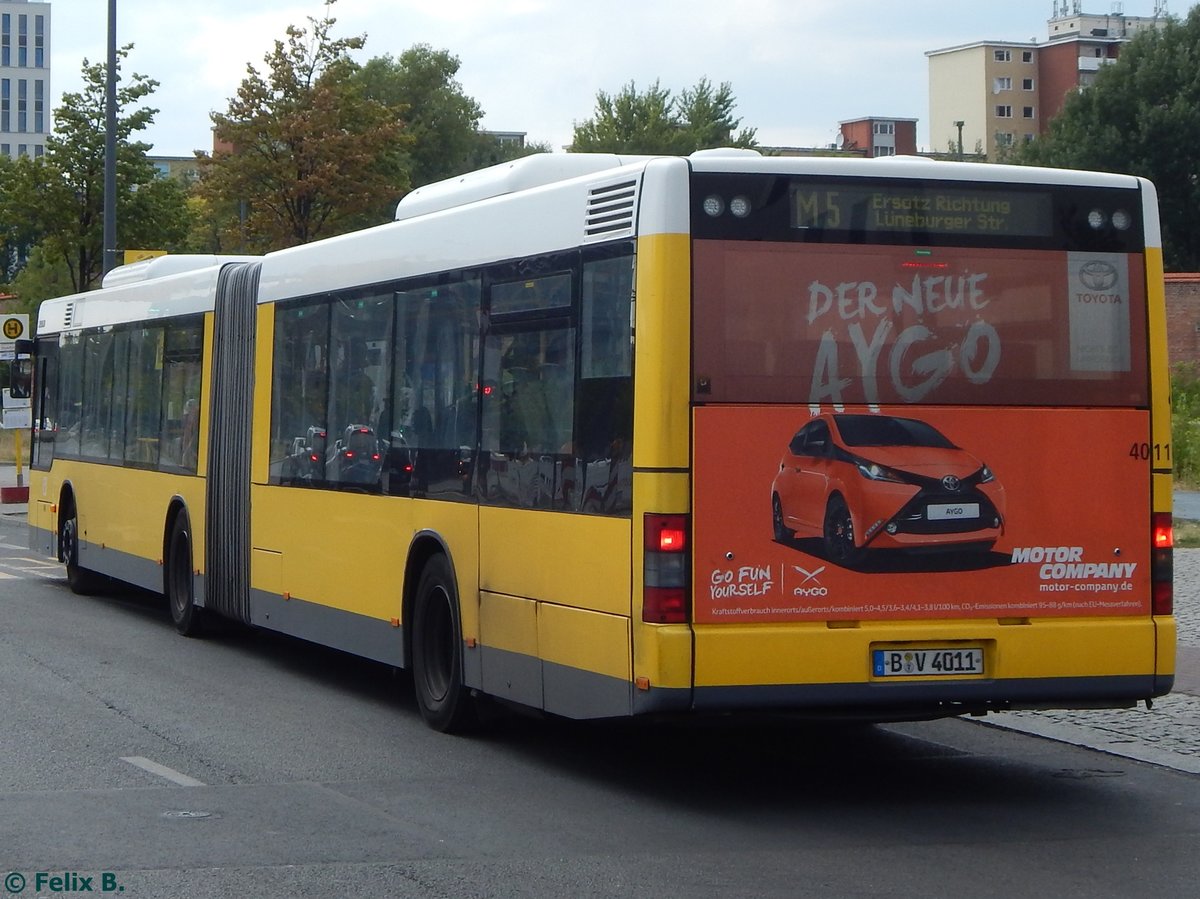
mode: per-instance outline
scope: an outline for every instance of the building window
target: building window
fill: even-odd
[[[1035,119],[1035,111],[1034,107],[1030,106],[1024,106],[1022,115],[1024,119]]]
[[[34,81],[34,131],[38,133],[45,133],[44,100],[44,90],[45,82],[39,79]]]
[[[1012,105],[999,105],[995,107],[995,116],[1002,118],[1012,118]]]
[[[28,64],[28,15],[18,15],[18,67],[26,67]]]
[[[45,16],[35,16],[35,59],[34,66],[40,68],[44,67],[44,48],[45,44],[44,25]]]
[[[1011,51],[1006,49],[996,49],[994,52],[994,61],[999,62],[1011,62]]]
[[[1033,51],[1026,50],[1022,52],[1022,63],[1033,63]]]
[[[874,134],[894,134],[894,122],[875,122],[873,128]]]
[[[11,79],[5,79],[0,80],[0,132],[11,132]]]
[[[1012,89],[1012,77],[1004,76],[994,78],[994,92],[1009,91]]]
[[[28,129],[28,80],[19,78],[18,83],[17,116],[17,131],[25,133]]]
[[[1034,79],[1030,78],[1026,78],[1022,80],[1022,89],[1025,91],[1034,91]]]
[[[996,146],[1002,148],[1011,147],[1014,142],[1014,134],[1010,132],[996,132]]]

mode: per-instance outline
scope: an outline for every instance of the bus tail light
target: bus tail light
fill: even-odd
[[[688,590],[688,575],[690,564],[689,516],[682,514],[647,513],[644,518],[643,609],[642,620],[651,623],[687,623],[690,619],[690,600]]]
[[[1152,615],[1171,615],[1173,611],[1173,546],[1174,542],[1172,516],[1167,513],[1154,513],[1152,517],[1152,555],[1151,570],[1152,592]]]

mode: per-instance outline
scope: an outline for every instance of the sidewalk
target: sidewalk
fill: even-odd
[[[1160,765],[1193,774],[1200,774],[1200,549],[1176,549],[1174,556],[1174,605],[1178,634],[1175,692],[1154,702],[1152,709],[1049,712],[1003,712],[972,720],[983,725],[1012,729]],[[1176,498],[1176,516],[1200,518],[1200,493]],[[0,520],[24,523],[28,503],[0,503]],[[17,485],[16,471],[13,465],[0,463],[0,487]],[[23,480],[27,487],[41,474],[24,469]]]
[[[10,462],[1,462],[0,467],[0,487],[5,489],[0,493],[0,497],[8,500],[13,492],[11,488],[18,487],[18,478],[15,466]],[[23,501],[19,502],[5,501],[0,504],[0,515],[24,518],[27,512],[28,504]],[[21,474],[21,486],[27,487],[31,483],[30,479],[33,472],[23,464]]]

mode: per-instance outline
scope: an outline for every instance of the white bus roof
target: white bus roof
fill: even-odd
[[[158,319],[211,311],[214,307],[217,278],[223,265],[232,262],[251,260],[255,257],[204,257],[216,261],[200,267],[183,265],[180,272],[159,277],[130,280],[95,291],[76,294],[44,301],[39,308],[36,332],[40,337],[70,329],[98,327],[126,322]],[[196,261],[200,257],[174,257]],[[164,261],[173,257],[167,256],[152,261]]]
[[[258,303],[416,277],[648,233],[687,233],[689,229],[686,171],[913,179],[963,183],[1041,184],[1153,189],[1149,182],[1127,175],[900,157],[870,159],[835,157],[763,157],[755,151],[720,149],[679,157],[602,154],[538,154],[419,188],[401,200],[392,223],[272,253],[263,258]],[[164,256],[116,269],[105,278],[104,290],[47,301],[40,307],[38,333],[212,310],[216,279],[222,264],[258,259],[250,256]],[[1147,221],[1147,245],[1158,246],[1157,222]],[[640,204],[640,195],[654,185],[655,202]]]
[[[171,255],[167,254],[116,267],[104,276],[101,286],[105,288],[114,287],[139,281],[161,278],[169,275],[221,265],[230,262],[251,261],[258,258],[253,256],[189,254]]]

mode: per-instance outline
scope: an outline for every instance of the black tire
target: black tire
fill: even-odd
[[[95,595],[103,590],[106,580],[103,576],[79,566],[79,531],[78,520],[74,507],[70,506],[64,518],[59,523],[59,552],[61,560],[65,563],[68,585],[76,595]]]
[[[778,494],[772,494],[772,518],[774,537],[775,542],[785,543],[792,541],[795,536],[795,532],[785,526],[781,502]]]
[[[175,517],[167,547],[164,587],[172,620],[178,633],[185,636],[198,636],[203,630],[203,611],[194,605],[194,585],[190,528],[187,514],[182,512]]]
[[[411,636],[413,680],[418,707],[424,720],[431,728],[444,733],[462,732],[471,729],[478,721],[475,699],[462,682],[462,641],[453,578],[447,558],[439,554],[430,558],[421,574],[412,608],[412,632]]]
[[[848,506],[840,494],[834,494],[828,502],[824,519],[823,534],[826,555],[829,560],[842,565],[853,565],[862,558],[863,550],[856,546],[853,522]]]

